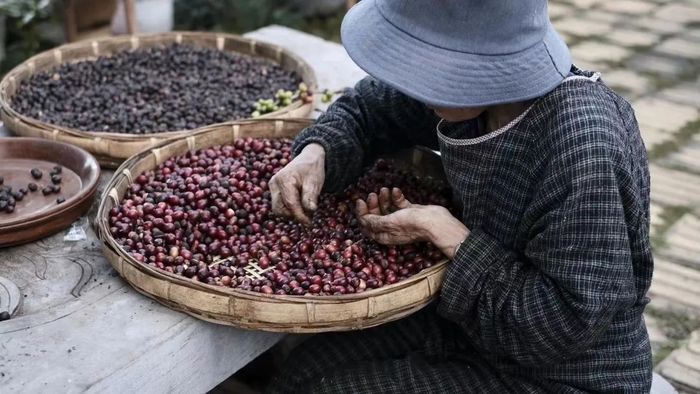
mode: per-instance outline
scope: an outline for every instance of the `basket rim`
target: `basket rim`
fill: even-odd
[[[94,220],[98,230],[97,235],[105,247],[109,248],[117,254],[122,261],[151,276],[168,281],[176,285],[184,286],[194,290],[226,296],[269,302],[308,304],[341,304],[348,301],[355,301],[383,295],[408,287],[427,278],[444,269],[445,265],[449,263],[449,259],[444,259],[430,267],[402,281],[375,289],[368,290],[361,293],[322,296],[306,295],[297,296],[293,295],[269,295],[227,287],[210,285],[202,282],[195,282],[188,278],[154,268],[146,264],[138,262],[127,252],[123,248],[109,232],[107,202],[111,198],[106,192],[113,189],[124,178],[129,181],[124,170],[143,160],[154,151],[170,144],[179,143],[179,139],[164,141],[129,158],[120,165],[104,188],[105,192],[102,197]],[[285,118],[283,119],[275,119],[253,120],[244,123],[253,124],[272,123],[281,121],[286,122],[296,122],[308,125],[312,124],[313,120],[305,118]],[[210,132],[214,130],[204,130],[191,134],[192,138]]]
[[[189,31],[173,31],[161,33],[141,33],[130,35],[124,35],[87,40],[64,44],[36,54],[14,67],[0,80],[0,109],[6,114],[31,126],[54,132],[61,132],[79,137],[99,138],[123,142],[137,142],[153,139],[168,139],[207,130],[211,128],[231,126],[254,118],[245,118],[241,119],[209,124],[193,129],[170,130],[163,132],[154,132],[139,134],[108,132],[104,132],[92,130],[84,130],[48,123],[22,114],[13,109],[10,103],[12,97],[6,92],[10,81],[18,82],[22,80],[15,76],[37,60],[56,52],[97,45],[103,43],[126,42],[143,39],[162,39],[175,38],[176,42],[183,37],[204,37],[249,43],[253,49],[259,47],[275,50],[280,56],[285,55],[298,64],[307,67],[311,72],[305,77],[301,75],[302,81],[308,85],[312,93],[317,89],[317,78],[310,65],[302,58],[290,50],[278,45],[271,43],[228,33]],[[256,119],[271,119],[310,104],[295,99],[290,105]],[[216,48],[222,51],[239,53],[249,56],[266,58],[279,64],[279,59],[270,59],[259,54],[251,54]],[[95,56],[72,59],[60,64],[98,58]]]

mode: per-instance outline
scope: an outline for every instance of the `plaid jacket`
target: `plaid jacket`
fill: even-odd
[[[325,191],[337,191],[358,177],[366,164],[383,151],[420,144],[441,151],[446,172],[465,224],[472,230],[448,268],[436,313],[462,329],[454,351],[489,368],[513,390],[531,391],[532,387],[558,391],[649,391],[651,379],[651,351],[642,314],[654,266],[649,243],[649,177],[645,150],[631,106],[592,74],[573,68],[574,77],[536,101],[523,116],[503,129],[478,137],[475,122],[441,125],[440,132],[435,132],[439,120],[428,107],[369,77],[341,97],[315,125],[304,130],[295,141],[295,154],[312,141],[321,144],[327,150]],[[464,367],[467,383],[475,370]]]

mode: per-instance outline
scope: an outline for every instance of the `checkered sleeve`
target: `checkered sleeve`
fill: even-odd
[[[437,140],[433,131],[438,119],[427,107],[390,87],[370,77],[365,77],[352,89],[348,89],[313,125],[303,130],[294,141],[293,154],[298,155],[304,147],[310,143],[319,143],[326,152],[326,176],[324,191],[338,191],[359,177],[362,169],[377,155],[381,153],[415,145],[422,145],[437,148]]]
[[[443,316],[458,323],[475,344],[507,360],[530,366],[558,363],[579,354],[590,347],[608,328],[616,313],[634,304],[636,297],[628,232],[634,223],[627,224],[620,189],[629,177],[623,176],[625,158],[609,129],[621,125],[596,112],[581,119],[572,119],[565,113],[551,126],[562,128],[550,143],[552,155],[543,166],[543,179],[529,207],[537,214],[524,250],[518,253],[499,242],[497,234],[490,234],[486,228],[475,228],[462,245],[446,273],[441,294],[439,310]]]

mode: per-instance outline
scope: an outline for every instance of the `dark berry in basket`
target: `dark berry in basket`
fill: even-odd
[[[12,193],[12,197],[17,201],[22,201],[23,197],[24,199],[24,194],[20,191],[19,190]]]
[[[0,211],[4,211],[8,204],[6,200],[0,200]]]
[[[59,184],[55,184],[55,185],[48,186],[51,188],[52,192],[57,194],[58,193],[61,191],[61,186]]]
[[[2,321],[9,320],[11,317],[10,313],[7,311],[4,311],[0,312],[0,321]]]
[[[118,205],[109,211],[109,232],[136,261],[201,282],[267,294],[308,295],[338,295],[362,292],[404,280],[442,260],[443,254],[430,243],[393,246],[384,246],[364,237],[352,208],[356,199],[385,186],[400,187],[408,199],[417,203],[449,206],[450,191],[445,186],[429,179],[421,179],[409,172],[380,161],[341,195],[321,194],[310,228],[271,213],[271,198],[268,187],[269,179],[291,159],[290,140],[244,139],[228,145],[190,152],[167,160],[154,170],[139,174]],[[258,276],[249,274],[250,270],[259,272]]]
[[[36,168],[32,168],[30,172],[32,177],[37,180],[41,178],[43,174],[42,175],[42,171]]]
[[[33,192],[37,191],[38,187],[35,183],[29,183],[27,186],[28,190],[32,192]]]
[[[271,60],[207,48],[175,44],[166,46],[119,52],[113,56],[63,64],[51,70],[38,73],[22,81],[10,104],[16,110],[24,115],[49,123],[81,130],[140,134],[198,128],[210,124],[250,117],[257,100],[274,98],[278,90],[296,90],[302,80],[293,72],[285,70]]]
[[[50,194],[53,193],[53,189],[52,186],[47,186],[42,189],[42,194],[45,195],[45,196]]]
[[[59,175],[52,175],[51,178],[52,183],[57,184],[61,183],[62,179],[63,178]]]
[[[61,174],[62,172],[62,167],[58,165],[54,166],[51,172],[53,174]]]
[[[21,188],[17,190],[19,191],[18,192],[22,193],[22,195],[24,195],[28,194],[28,190],[25,188]]]
[[[11,206],[9,203],[5,209],[5,212],[8,213],[13,213],[15,209],[15,205],[13,203]]]
[[[63,197],[58,197],[56,201],[58,203],[56,204],[60,204],[64,202],[65,202],[65,198]]]

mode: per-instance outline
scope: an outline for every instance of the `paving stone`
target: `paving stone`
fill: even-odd
[[[662,6],[657,11],[655,16],[660,19],[681,23],[700,22],[700,6],[695,6],[675,3]]]
[[[692,40],[700,40],[700,29],[692,29],[684,32],[682,36],[687,39]]]
[[[594,63],[607,62],[619,62],[631,54],[630,50],[620,46],[593,41],[587,41],[582,43],[578,44],[571,48],[572,55],[575,61],[582,60]]]
[[[638,96],[647,92],[651,86],[649,79],[638,73],[624,69],[614,69],[616,70],[609,71],[602,75],[602,78],[605,83],[614,88],[620,88],[633,94]]]
[[[634,47],[645,47],[653,45],[659,41],[659,35],[654,33],[631,29],[615,29],[609,34],[605,36],[608,40],[627,47],[633,46]]]
[[[654,272],[652,282],[648,294],[651,300],[651,306],[657,309],[668,310],[700,316],[700,285],[700,271],[668,260],[663,258],[655,257],[654,262]]]
[[[700,173],[700,141],[691,141],[691,142],[683,146],[679,151],[672,154],[666,159],[663,162],[689,169],[696,173]],[[700,244],[700,239],[697,240]]]
[[[644,53],[633,56],[627,63],[634,69],[638,71],[648,72],[656,74],[660,76],[666,77],[666,79],[676,79],[676,76],[686,73],[691,70],[693,70],[693,66],[687,60],[675,58],[675,59],[664,56]]]
[[[581,8],[588,9],[597,4],[605,0],[563,0],[563,2],[571,4],[579,8]]]
[[[573,14],[575,11],[573,7],[560,3],[551,3],[551,1],[548,5],[548,13],[551,20],[554,20],[566,16]]]
[[[664,208],[664,207],[656,203],[652,202],[650,204],[650,224],[652,227],[661,225],[663,222],[661,218],[661,213],[663,212]]]
[[[685,26],[680,23],[656,18],[652,17],[643,17],[639,18],[635,18],[631,21],[631,24],[643,29],[662,34],[673,34],[678,33],[685,30]]]
[[[635,15],[648,15],[650,11],[657,7],[657,4],[642,1],[630,0],[615,0],[602,3],[602,8],[609,11],[614,12]]]
[[[614,23],[628,17],[622,14],[609,12],[603,10],[595,9],[593,10],[589,10],[586,14],[586,18],[594,20],[603,22]]]
[[[652,164],[649,166],[651,179],[651,198],[653,202],[669,206],[683,206],[696,207],[700,205],[700,176],[685,172],[662,167],[657,164]]]
[[[603,73],[607,73],[609,69],[609,66],[601,62],[590,62],[580,59],[574,59],[574,64],[580,69],[590,71],[595,71]]]
[[[632,104],[639,124],[669,132],[674,132],[680,129],[688,123],[697,119],[700,115],[698,109],[691,106],[679,104],[661,99],[649,97],[636,101]]]
[[[669,340],[660,325],[657,319],[649,314],[645,314],[644,317],[645,323],[651,344],[652,344],[652,351],[669,342]],[[653,306],[653,299],[652,304]]]
[[[573,16],[564,18],[554,22],[556,29],[561,32],[581,37],[589,37],[603,35],[611,31],[612,28],[610,24],[603,22],[586,19],[576,16]]]
[[[682,393],[698,393],[700,390],[700,329],[692,333],[687,343],[675,350],[658,365],[655,369],[658,373],[670,381],[671,384]]]
[[[673,133],[665,131],[646,125],[639,125],[640,133],[644,142],[645,146],[647,150],[651,150],[654,146],[674,139]]]
[[[666,247],[662,250],[663,255],[688,264],[696,269],[700,269],[700,218],[690,213],[685,215],[668,230],[665,237],[666,243]],[[699,281],[695,281],[695,287],[700,289],[698,285]]]
[[[700,81],[696,82],[686,82],[669,89],[664,90],[660,93],[663,98],[679,103],[697,107],[700,102]]]
[[[693,59],[700,59],[700,41],[694,40],[689,40],[681,38],[671,38],[658,45],[655,49],[656,52]]]

